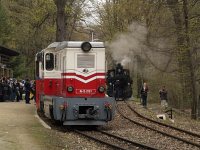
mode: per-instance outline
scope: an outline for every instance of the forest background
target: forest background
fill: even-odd
[[[144,81],[148,83],[150,89],[148,102],[159,102],[159,96],[158,91],[164,85],[167,87],[169,95],[169,104],[173,107],[183,110],[191,110],[191,117],[197,120],[200,116],[200,94],[199,90],[200,72],[200,58],[200,0],[101,0],[97,1],[93,0],[0,0],[0,45],[17,50],[21,55],[13,59],[9,66],[14,67],[14,76],[17,78],[23,78],[27,77],[34,78],[34,57],[37,52],[41,50],[54,41],[75,40],[87,41],[91,40],[91,36],[96,40],[105,41],[107,48],[107,58],[109,66],[112,66],[118,62],[124,63],[125,67],[131,70],[131,75],[134,82],[133,88],[134,92],[134,97],[139,97],[139,91]]]

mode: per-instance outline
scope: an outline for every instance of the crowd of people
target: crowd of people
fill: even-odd
[[[1,77],[0,80],[0,101],[14,101],[19,102],[21,100],[25,99],[25,101],[28,105],[30,103],[30,99],[34,99],[35,91],[35,82],[34,80],[30,81],[29,79],[23,80],[18,80],[14,78]],[[22,95],[25,94],[25,96]]]

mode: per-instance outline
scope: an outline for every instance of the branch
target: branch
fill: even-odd
[[[37,29],[36,30],[40,29],[40,28],[43,24],[43,22],[44,24],[46,20],[50,17],[50,13],[48,13],[42,18],[41,22],[37,22],[34,26],[33,24],[33,29]]]
[[[199,1],[200,0],[194,0],[192,5],[190,6],[194,7]]]
[[[144,54],[145,56],[151,64],[153,66],[158,70],[162,72],[169,73],[173,73],[179,70],[175,69],[170,71],[167,71],[167,67],[168,69],[170,62],[173,60],[171,58],[169,59],[165,67],[164,68],[164,69],[159,68],[156,64],[154,64],[150,58],[148,56],[144,50]]]
[[[200,14],[196,14],[192,16],[188,19],[192,20],[191,19],[199,18],[200,16]]]
[[[149,50],[156,52],[168,54],[171,56],[173,53],[173,48],[164,48],[166,49],[162,48],[159,48],[158,46],[150,44],[149,42],[148,44],[145,45],[149,48]]]

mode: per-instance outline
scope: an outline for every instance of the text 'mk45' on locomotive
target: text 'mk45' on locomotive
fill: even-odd
[[[132,94],[132,79],[130,78],[130,74],[128,69],[123,69],[123,66],[119,63],[118,63],[115,68],[116,69],[108,70],[107,75],[107,92],[108,96],[113,97],[117,100],[124,100],[130,98],[131,98]]]
[[[63,125],[103,125],[112,119],[114,115],[115,101],[113,97],[107,97],[105,93],[106,91],[105,49],[103,42],[91,42],[67,41],[65,42],[57,42],[50,44],[47,48],[36,54],[36,101],[37,109],[43,112],[46,116],[59,121],[63,122]]]

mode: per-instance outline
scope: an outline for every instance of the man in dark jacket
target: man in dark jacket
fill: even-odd
[[[25,96],[26,104],[30,104],[30,97],[31,85],[29,79],[26,79],[25,86],[24,84],[25,90]]]
[[[147,83],[144,82],[142,89],[141,87],[141,90],[140,94],[141,92],[142,104],[145,109],[147,106],[147,97],[149,89],[148,88]]]
[[[9,100],[10,98],[10,93],[11,95],[10,91],[10,87],[7,80],[3,80],[3,100],[6,101],[4,100]]]

